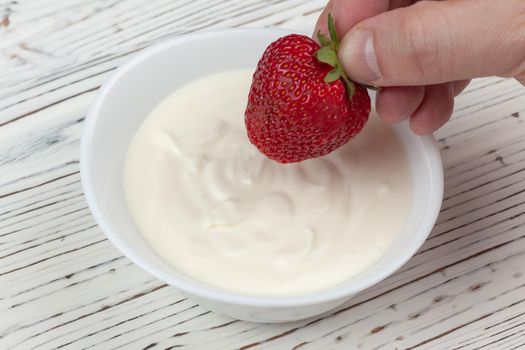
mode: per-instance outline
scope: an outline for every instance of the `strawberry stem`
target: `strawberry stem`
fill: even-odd
[[[322,47],[315,53],[316,57],[320,62],[328,64],[334,68],[325,76],[325,82],[330,83],[335,81],[341,79],[345,86],[349,100],[352,99],[355,89],[354,82],[347,77],[338,58],[339,42],[333,18],[330,12],[328,14],[328,30],[330,38],[323,34],[319,31],[317,34],[318,39]]]
[[[333,43],[335,51],[337,52],[339,48],[339,41],[335,26],[335,24],[332,16],[331,13],[328,13],[328,20],[327,18],[328,23],[328,27],[330,38]]]

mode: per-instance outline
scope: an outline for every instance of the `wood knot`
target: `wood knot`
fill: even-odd
[[[436,296],[433,300],[434,303],[438,303],[445,299],[447,297],[443,296]]]
[[[412,313],[414,314],[410,314],[408,317],[409,320],[413,320],[419,318],[421,315],[421,313]]]
[[[473,285],[469,288],[471,292],[474,292],[479,290],[484,286],[488,284],[490,282],[479,282],[481,283],[477,283]]]
[[[381,331],[386,328],[386,325],[382,325],[384,326],[379,326],[372,329],[370,333],[373,334],[375,334]]]

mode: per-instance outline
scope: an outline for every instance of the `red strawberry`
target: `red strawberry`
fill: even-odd
[[[350,81],[344,74],[337,58],[338,40],[331,16],[329,16],[330,39],[319,33],[319,39],[323,47],[307,36],[292,34],[279,39],[268,46],[259,62],[254,74],[245,115],[245,122],[249,139],[266,156],[281,163],[291,163],[322,156],[328,154],[346,143],[364,127],[370,112],[370,100],[366,88]]]

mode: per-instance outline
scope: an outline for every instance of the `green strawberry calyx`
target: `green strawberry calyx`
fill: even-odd
[[[324,34],[319,31],[317,35],[321,48],[314,54],[318,61],[330,65],[333,69],[328,72],[324,78],[325,83],[331,83],[340,79],[345,85],[348,97],[351,100],[355,92],[355,83],[347,77],[338,58],[339,42],[338,36],[335,27],[334,21],[331,13],[328,13],[328,26],[329,38]]]

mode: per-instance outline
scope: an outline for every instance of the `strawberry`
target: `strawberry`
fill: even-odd
[[[337,57],[339,43],[332,18],[329,14],[328,21],[330,39],[318,32],[318,37],[322,47],[308,36],[292,34],[279,39],[268,46],[258,64],[254,74],[245,115],[245,123],[249,139],[264,155],[280,163],[292,163],[325,155],[344,145],[364,127],[370,112],[370,98],[365,87],[354,83],[345,76]]]

